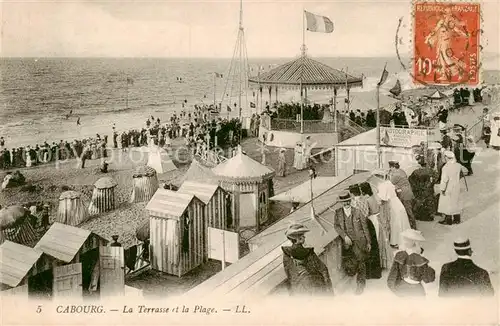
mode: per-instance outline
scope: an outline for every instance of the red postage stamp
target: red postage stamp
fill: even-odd
[[[480,27],[480,5],[476,3],[428,2],[416,2],[414,9],[414,29],[413,78],[415,83],[424,84],[437,84],[442,85],[462,83],[468,85],[477,85],[479,81],[479,61],[481,32]]]

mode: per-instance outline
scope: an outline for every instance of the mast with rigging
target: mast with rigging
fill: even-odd
[[[227,108],[232,109],[232,100],[237,92],[238,103],[234,102],[234,106],[238,105],[238,116],[241,121],[243,108],[248,106],[248,93],[247,95],[249,73],[247,47],[246,46],[244,29],[243,24],[243,1],[240,0],[238,34],[229,69],[225,85],[224,93],[222,94],[221,105],[225,104]],[[246,99],[242,99],[244,95]]]

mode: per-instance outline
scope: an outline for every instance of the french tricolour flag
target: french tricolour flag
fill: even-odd
[[[331,33],[332,33],[334,28],[333,23],[328,17],[324,16],[316,15],[307,11],[304,11],[306,18],[307,26],[307,30],[312,32]]]

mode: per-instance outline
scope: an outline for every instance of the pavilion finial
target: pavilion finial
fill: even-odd
[[[305,57],[307,54],[307,48],[305,44],[304,43],[301,47],[301,53],[302,57]]]

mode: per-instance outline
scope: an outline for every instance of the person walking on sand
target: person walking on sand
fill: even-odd
[[[80,121],[80,117],[77,118],[77,123],[76,121],[77,126],[80,126],[81,125]]]

